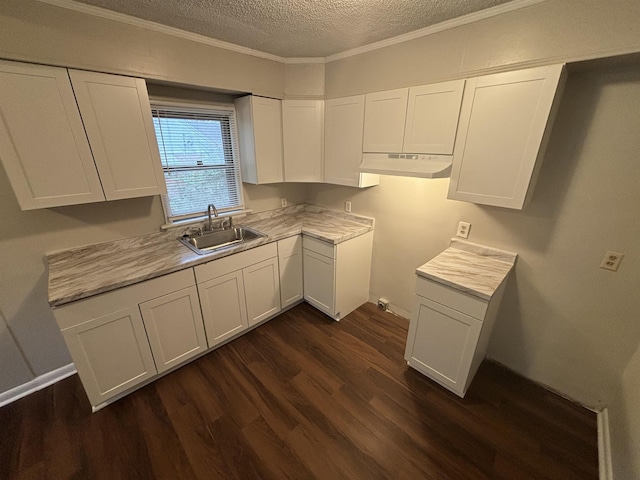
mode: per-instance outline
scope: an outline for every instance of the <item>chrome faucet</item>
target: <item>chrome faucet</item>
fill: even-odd
[[[212,217],[211,215],[213,211],[213,213],[216,218],[219,216],[218,212],[214,204],[209,204],[207,208],[208,222],[208,230],[211,231],[213,230]]]

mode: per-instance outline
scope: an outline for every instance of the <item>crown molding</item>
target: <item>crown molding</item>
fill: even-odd
[[[326,63],[325,57],[289,57],[284,59],[284,64],[322,64]]]
[[[325,57],[325,62],[327,63],[383,48],[412,40],[485,19],[544,2],[549,0],[513,0],[513,1],[446,21],[404,34],[360,47],[341,52]]]
[[[147,29],[223,49],[285,64],[323,64],[398,44],[485,19],[544,2],[549,0],[516,0],[427,27],[391,38],[324,57],[282,57],[257,50],[168,26],[102,8],[84,4],[71,0],[36,0],[43,3]]]
[[[129,15],[111,11],[106,9],[89,5],[79,3],[72,0],[37,0],[39,2],[87,14],[143,28],[204,44],[215,47],[235,52],[282,63],[285,63],[285,58],[275,55],[234,44],[191,32],[150,21],[137,18]]]

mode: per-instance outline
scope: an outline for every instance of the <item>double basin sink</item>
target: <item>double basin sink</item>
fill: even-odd
[[[247,227],[239,226],[216,230],[187,234],[177,238],[179,241],[199,255],[203,255],[248,242],[260,238],[267,236]]]

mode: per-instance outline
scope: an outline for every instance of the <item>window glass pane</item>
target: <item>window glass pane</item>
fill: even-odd
[[[219,210],[237,206],[237,199],[232,187],[228,185],[229,172],[223,168],[221,169],[200,169],[165,172],[169,203],[172,216],[180,216],[195,212],[205,212],[209,203],[213,203]]]
[[[220,212],[243,208],[239,164],[237,156],[237,146],[234,111],[212,107],[211,109],[160,105],[154,105],[152,109],[154,125],[167,186],[168,194],[163,196],[163,204],[168,221],[203,214],[212,202]]]

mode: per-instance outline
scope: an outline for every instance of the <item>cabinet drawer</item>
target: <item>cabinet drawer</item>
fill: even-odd
[[[314,252],[332,259],[335,258],[335,248],[333,244],[323,241],[319,240],[315,238],[304,235],[303,238],[303,248]]]
[[[229,273],[277,256],[278,255],[277,244],[274,242],[241,252],[201,265],[195,267],[196,282],[199,284],[209,280]]]
[[[483,320],[488,306],[488,302],[473,296],[419,276],[416,281],[416,288],[415,293],[420,296],[429,299],[442,305],[445,305],[455,310],[480,320]]]
[[[302,235],[297,235],[292,237],[286,238],[277,242],[278,250],[278,254],[279,258],[284,259],[288,258],[296,254],[301,254],[302,244]]]

